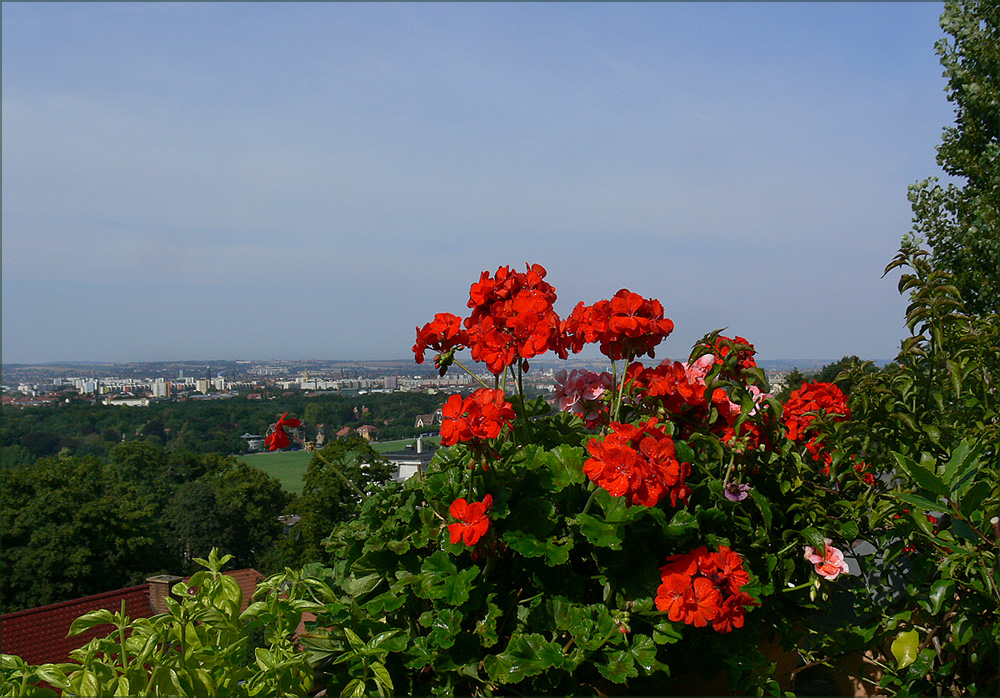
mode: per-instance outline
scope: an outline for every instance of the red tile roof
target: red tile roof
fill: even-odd
[[[0,617],[0,649],[2,653],[17,655],[30,664],[39,664],[69,661],[69,652],[84,645],[92,639],[106,635],[112,628],[107,625],[96,626],[78,636],[66,637],[72,622],[89,611],[101,609],[119,612],[124,601],[126,614],[130,619],[153,616],[148,597],[148,585],[144,584],[8,614]]]
[[[31,665],[69,661],[69,651],[83,646],[92,639],[105,636],[113,629],[110,625],[97,626],[77,636],[66,637],[72,622],[87,612],[102,609],[119,612],[124,600],[126,615],[131,619],[156,615],[150,600],[150,583],[107,592],[77,599],[16,612],[0,616],[0,652],[19,656]],[[242,611],[252,602],[252,596],[262,575],[254,569],[244,569],[224,573],[238,581],[243,594]]]

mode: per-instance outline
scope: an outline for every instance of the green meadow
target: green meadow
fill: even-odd
[[[304,450],[298,451],[289,451],[267,452],[243,455],[239,459],[253,467],[257,468],[278,479],[286,490],[297,495],[302,493],[303,485],[303,479],[312,457],[312,453]],[[400,440],[372,443],[373,448],[380,453],[402,450],[408,445],[412,445],[416,443],[415,439]],[[440,437],[434,437],[425,441],[437,443]]]

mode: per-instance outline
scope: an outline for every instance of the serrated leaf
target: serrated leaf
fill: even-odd
[[[541,634],[515,634],[511,638],[506,649],[500,654],[487,656],[484,661],[484,666],[491,679],[499,683],[517,684],[527,677],[537,675],[551,668],[562,666],[565,660],[560,646],[546,640]]]
[[[579,485],[587,480],[582,468],[586,455],[586,450],[582,447],[575,447],[567,445],[560,445],[550,450],[540,450],[535,460],[542,466],[539,470],[540,485],[545,489],[554,492],[558,492],[571,485]]]
[[[652,672],[658,663],[656,659],[657,649],[654,642],[650,637],[640,634],[636,634],[631,638],[632,640],[629,650],[638,665],[647,673]]]
[[[508,530],[502,535],[502,539],[509,545],[512,550],[526,557],[531,558],[540,557],[546,554],[546,546],[545,542],[528,533],[518,530]]]
[[[570,552],[575,544],[571,537],[557,539],[553,537],[546,540],[545,557],[547,566],[552,567],[557,567],[568,562]]]
[[[893,451],[893,455],[899,464],[912,478],[919,486],[940,496],[949,496],[950,490],[943,481],[937,474],[917,463],[907,456]]]
[[[633,678],[638,676],[638,670],[636,669],[633,656],[626,650],[618,650],[608,655],[606,661],[597,665],[598,670],[604,678],[615,683],[624,683],[629,678]]]
[[[619,526],[610,524],[595,516],[586,514],[579,514],[573,519],[580,527],[581,533],[593,544],[599,547],[609,548],[613,550],[621,550],[622,539]]]

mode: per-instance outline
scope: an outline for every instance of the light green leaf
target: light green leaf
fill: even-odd
[[[919,645],[919,634],[914,628],[908,631],[899,633],[891,645],[891,651],[897,662],[897,669],[902,669],[913,663],[917,657]]]
[[[390,691],[394,690],[390,675],[385,666],[382,663],[376,662],[371,665],[372,672],[374,673],[376,682],[381,686]]]
[[[115,625],[115,620],[113,614],[108,609],[97,609],[87,613],[73,621],[68,632],[67,637],[77,635],[93,627],[104,624],[110,624]]]

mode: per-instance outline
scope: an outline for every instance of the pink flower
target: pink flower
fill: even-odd
[[[760,403],[769,398],[774,398],[773,394],[769,393],[765,393],[762,391],[755,385],[749,385],[748,390],[754,402],[754,406],[750,413],[751,417],[757,414],[760,408]]]
[[[814,565],[816,573],[828,580],[834,580],[842,573],[847,573],[849,569],[842,552],[831,545],[832,540],[827,538],[825,542],[825,548],[822,555],[817,553],[812,546],[805,546],[805,559]]]
[[[705,383],[705,378],[714,365],[716,360],[714,354],[705,354],[692,363],[685,362],[681,364],[688,378],[689,382],[697,384],[704,388]]]
[[[554,396],[554,401],[561,411],[571,411],[579,415],[586,420],[595,420],[601,412],[602,405],[599,401],[605,392],[612,387],[612,376],[606,372],[599,374],[587,371],[574,369],[571,373],[561,370],[555,375],[558,386]]]

